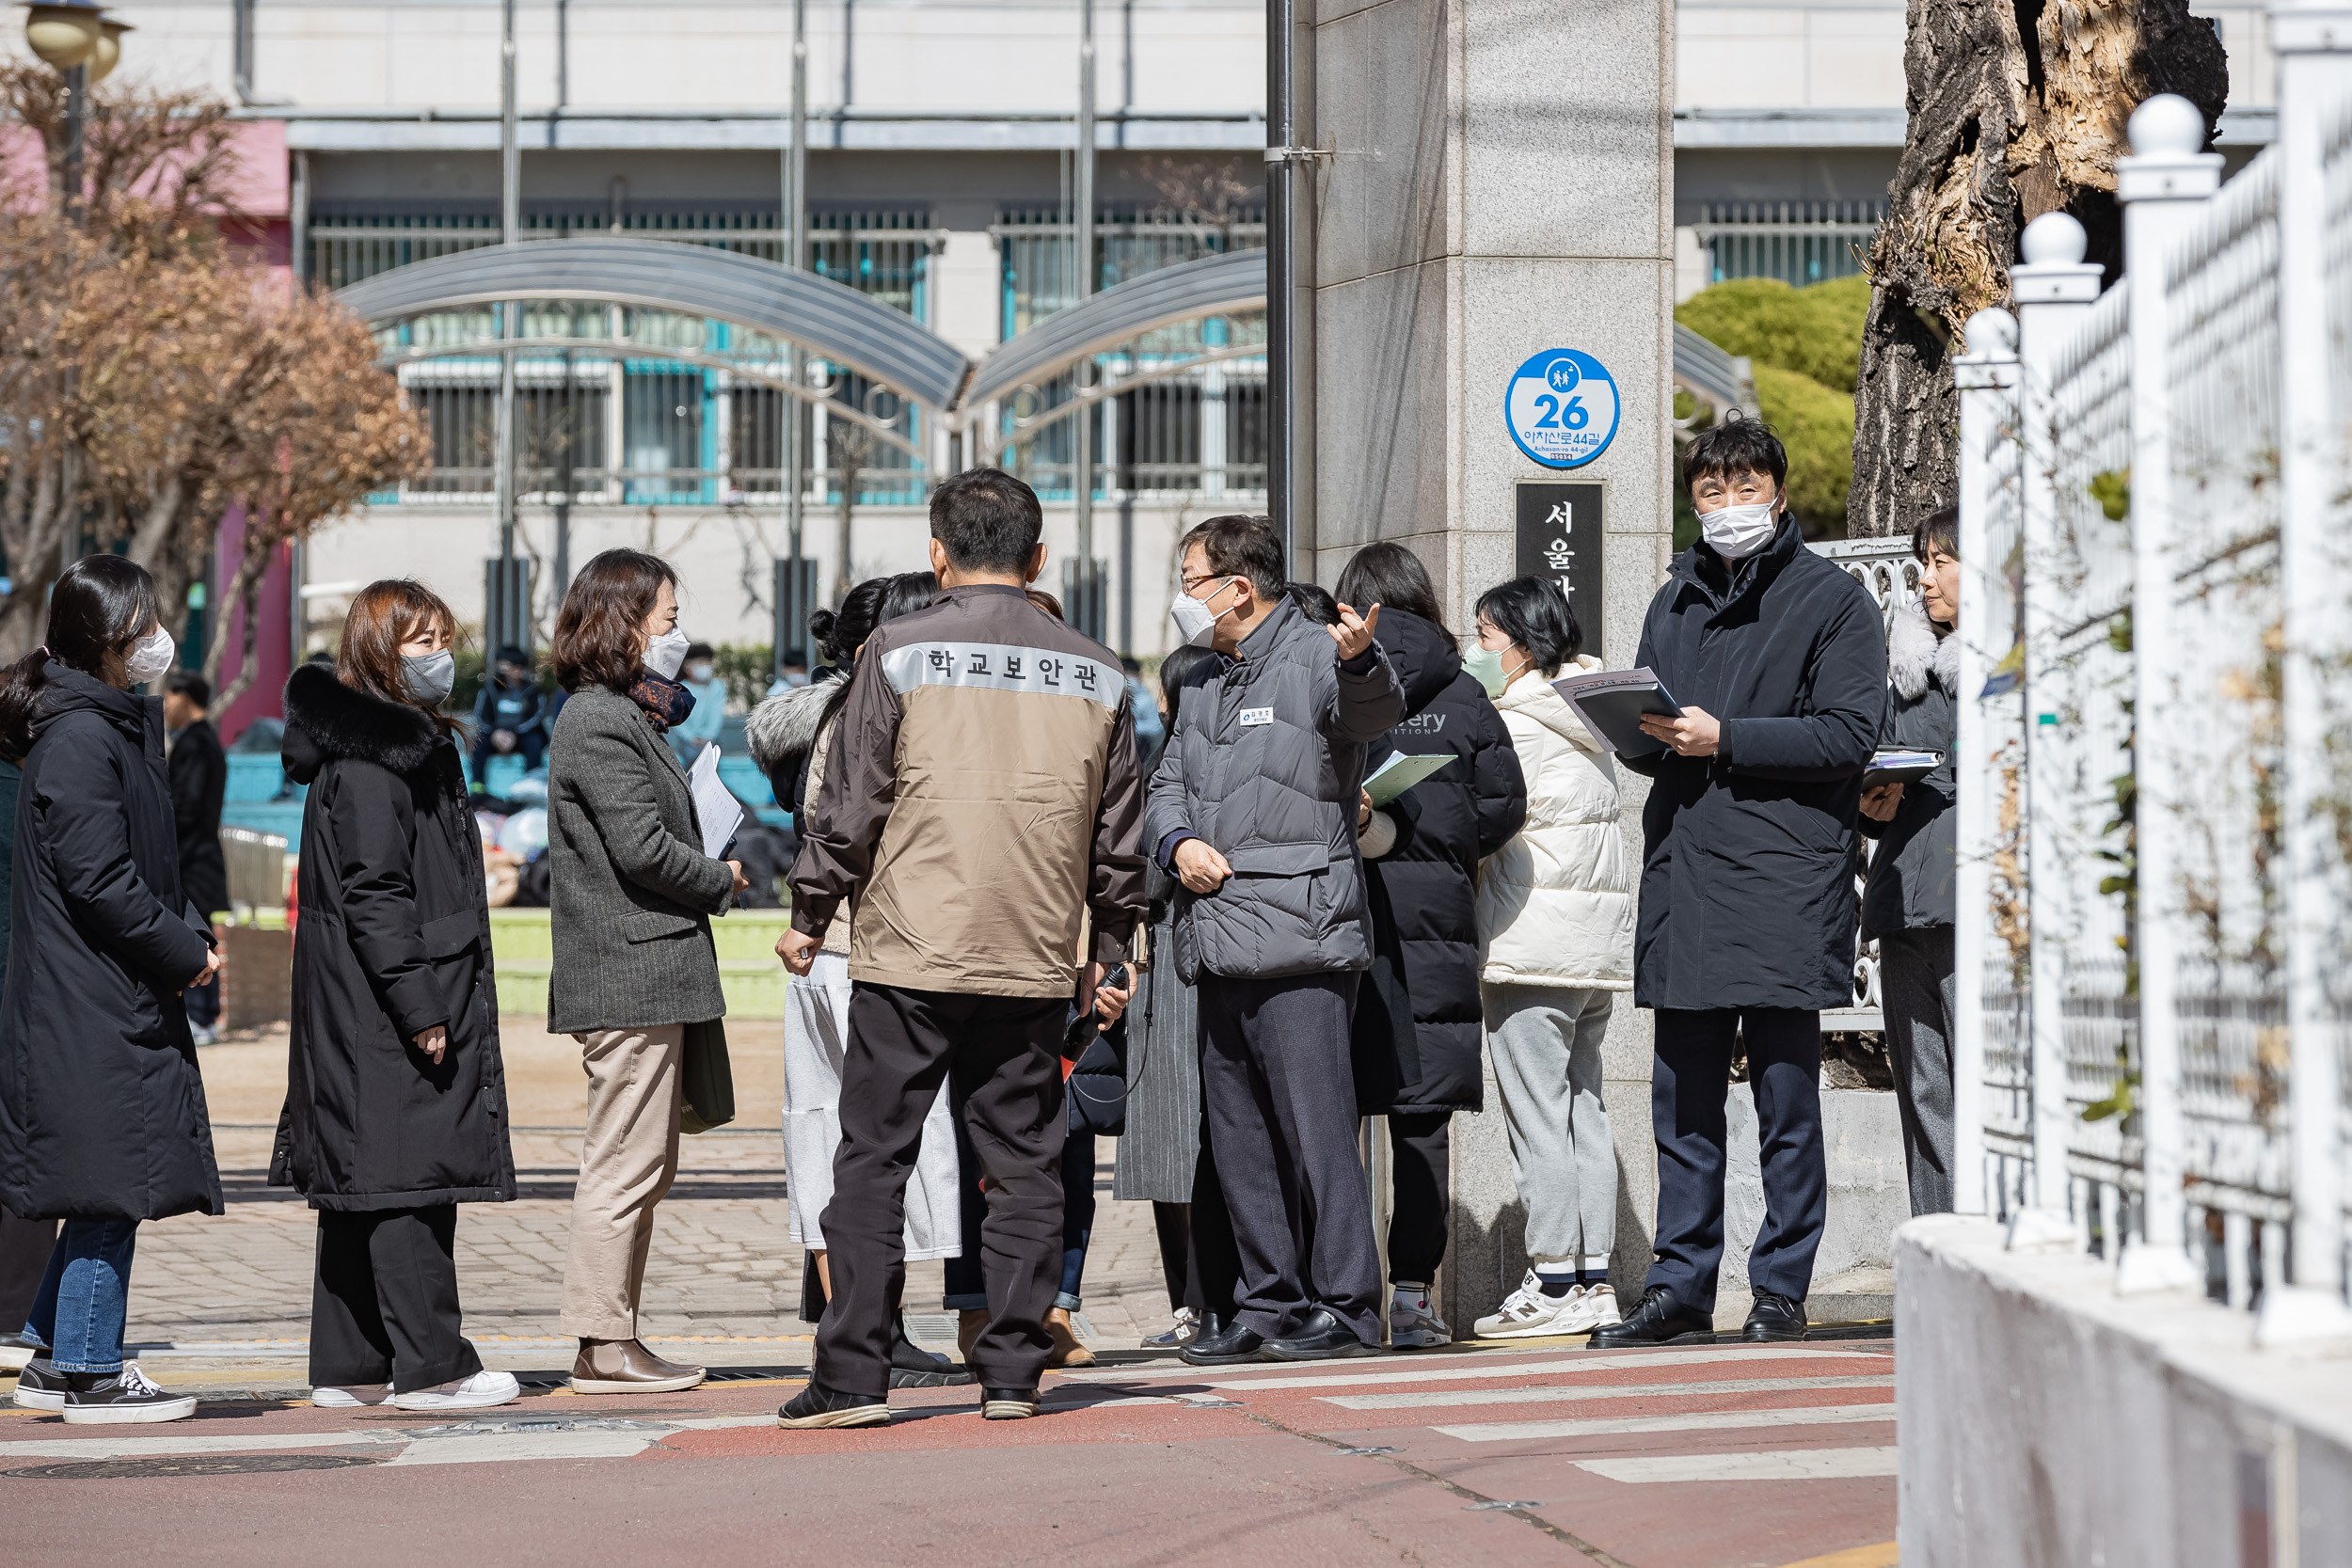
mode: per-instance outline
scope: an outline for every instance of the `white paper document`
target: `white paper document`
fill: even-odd
[[[689,770],[690,789],[703,837],[705,854],[714,859],[721,858],[725,847],[736,835],[743,816],[742,806],[719,777],[720,748],[715,744],[705,747],[696,756]]]

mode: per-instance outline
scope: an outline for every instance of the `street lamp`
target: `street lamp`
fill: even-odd
[[[121,36],[132,28],[104,16],[96,0],[60,0],[28,7],[24,34],[34,54],[60,73],[67,90],[63,181],[66,210],[78,225],[81,214],[84,128],[88,87],[112,72],[120,60]]]

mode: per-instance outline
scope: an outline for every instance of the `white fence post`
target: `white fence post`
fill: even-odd
[[[2019,404],[2026,445],[2020,477],[2024,545],[2026,827],[2024,855],[2027,869],[2034,1203],[2051,1227],[2066,1216],[2069,1115],[2062,1007],[2064,952],[2059,940],[2071,894],[2052,855],[2056,769],[2048,754],[2057,738],[2054,727],[2045,736],[2042,717],[2058,700],[2047,668],[2066,607],[2051,563],[2058,555],[2052,394],[2058,351],[2080,327],[2101,291],[2102,267],[2084,261],[2088,237],[2078,221],[2059,212],[2034,219],[2020,239],[2024,261],[2011,269],[2012,295],[2020,321]]]
[[[2274,8],[2269,40],[2280,59],[2280,265],[2281,443],[2280,575],[2285,595],[2281,702],[2285,754],[2281,806],[2286,855],[2287,981],[2293,1158],[2292,1287],[2265,1291],[2258,1334],[2265,1343],[2352,1335],[2352,1313],[2344,1307],[2344,1227],[2340,1034],[2328,981],[2347,960],[2341,924],[2345,868],[2338,863],[2324,805],[2330,795],[2328,736],[2336,714],[2328,672],[2342,668],[2347,649],[2341,593],[2346,553],[2330,537],[2344,526],[2343,420],[2330,367],[2328,153],[2352,110],[2352,6],[2305,3]]]
[[[2007,954],[1992,905],[1994,860],[2004,843],[1998,818],[2005,766],[2017,766],[2022,696],[2014,688],[2004,697],[1979,700],[1987,681],[2019,635],[2012,595],[2008,586],[2009,556],[2017,535],[2014,446],[2017,438],[2018,322],[2007,310],[1979,310],[1966,325],[1967,352],[1954,362],[1961,398],[1959,674],[1956,747],[1956,1011],[1953,1045],[1955,1209],[1962,1213],[1994,1213],[1998,1206],[1988,1192],[1985,1126],[1985,980],[1994,954]],[[2008,463],[1994,460],[1996,448],[2010,455]]]
[[[2202,152],[2203,114],[2183,97],[2161,93],[2139,105],[2127,124],[2134,153],[2117,161],[2118,199],[2122,205],[2132,361],[2132,533],[2136,562],[2132,619],[2136,672],[2135,767],[2137,889],[2135,945],[2139,998],[2140,1121],[2144,1142],[2144,1219],[2137,1245],[2127,1247],[2118,1280],[2119,1291],[2193,1288],[2204,1278],[2187,1257],[2177,983],[2187,914],[2179,882],[2181,787],[2174,762],[2185,737],[2175,734],[2173,678],[2183,659],[2171,631],[2180,566],[2172,544],[2171,376],[2166,261],[2219,185],[2221,155]]]

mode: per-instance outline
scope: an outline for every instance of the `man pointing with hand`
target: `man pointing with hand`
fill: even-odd
[[[1379,606],[1340,607],[1341,624],[1327,627],[1306,618],[1287,593],[1283,546],[1268,520],[1230,515],[1200,524],[1184,538],[1182,592],[1170,613],[1189,643],[1214,648],[1227,662],[1186,696],[1150,786],[1143,842],[1179,881],[1174,950],[1179,977],[1198,988],[1204,1117],[1242,1267],[1232,1323],[1209,1322],[1183,1356],[1197,1365],[1368,1354],[1381,1343],[1381,1277],[1358,1138],[1348,1031],[1359,974],[1370,965],[1371,937],[1356,830],[1365,747],[1405,718],[1403,690],[1374,638]]]

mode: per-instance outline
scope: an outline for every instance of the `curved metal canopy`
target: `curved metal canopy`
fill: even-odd
[[[1141,275],[1064,309],[992,351],[979,364],[961,401],[974,407],[1032,382],[1052,377],[1089,356],[1117,346],[1153,329],[1193,318],[1265,309],[1267,292],[1266,254],[1262,248],[1214,255]]]
[[[971,369],[961,352],[908,316],[828,278],[711,246],[654,240],[583,237],[481,247],[400,267],[338,291],[336,297],[365,321],[382,322],[512,299],[587,300],[698,315],[794,341],[936,410],[953,407]]]

